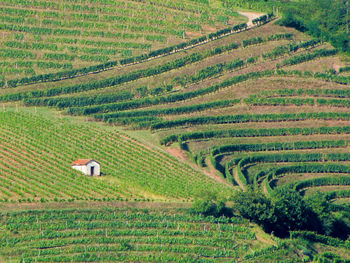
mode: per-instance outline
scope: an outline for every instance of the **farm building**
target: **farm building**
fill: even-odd
[[[87,175],[92,176],[100,176],[100,163],[92,159],[78,159],[72,163],[72,168],[82,172]]]

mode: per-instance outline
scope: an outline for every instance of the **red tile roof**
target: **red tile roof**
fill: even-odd
[[[93,161],[93,159],[78,159],[71,164],[73,165],[85,165],[89,163],[91,161]]]

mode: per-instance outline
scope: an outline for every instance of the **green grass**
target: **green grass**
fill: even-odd
[[[190,167],[181,163],[162,151],[147,146],[127,137],[113,129],[90,123],[80,122],[76,123],[76,119],[68,118],[53,117],[53,112],[47,111],[34,113],[11,110],[0,112],[1,137],[2,143],[0,150],[2,156],[1,161],[1,183],[0,194],[2,200],[33,199],[37,201],[43,198],[48,200],[59,199],[94,199],[109,198],[118,199],[122,198],[159,199],[190,199],[198,189],[208,187],[219,188],[218,184],[204,175]],[[101,162],[103,176],[99,178],[87,177],[72,169],[69,165],[77,158],[92,158]]]
[[[0,56],[2,60],[0,66],[0,76],[10,79],[85,66],[145,53],[149,51],[185,41],[183,37],[183,31],[186,39],[194,38],[245,20],[235,12],[223,9],[218,1],[215,6],[209,6],[208,3],[194,2],[187,0],[175,1],[146,1],[142,2],[126,1],[106,1],[102,3],[94,1],[79,2],[61,1],[53,1],[49,3],[41,1],[35,3],[23,1],[12,2],[5,0],[0,6],[0,32],[2,37],[0,41]]]
[[[74,209],[67,209],[43,210],[10,212],[1,214],[0,247],[0,253],[6,261],[43,262],[72,262],[89,261],[108,262],[113,261],[170,262],[229,262],[237,260],[257,260],[261,262],[270,262],[271,258],[277,259],[291,257],[298,262],[298,257],[293,250],[285,246],[277,247],[268,243],[276,243],[268,236],[263,236],[269,242],[264,243],[258,240],[254,233],[254,226],[238,216],[231,219],[223,218],[207,218],[200,216],[190,215],[188,209],[127,209],[104,208]]]
[[[334,193],[334,203],[348,204],[349,198],[341,198],[350,188],[346,178],[342,186],[337,178],[348,176],[349,156],[344,155],[349,149],[348,87],[349,79],[346,75],[326,74],[334,66],[345,66],[342,54],[320,58],[308,55],[322,48],[331,48],[326,42],[289,52],[287,47],[310,40],[308,35],[269,23],[259,27],[227,36],[178,52],[133,65],[115,67],[107,71],[62,80],[1,89],[0,124],[0,258],[4,262],[110,262],[115,261],[152,262],[302,262],[308,256],[330,251],[348,259],[348,252],[343,248],[297,239],[279,240],[261,232],[256,226],[239,217],[214,219],[189,214],[189,208],[194,197],[204,189],[213,189],[228,197],[241,186],[254,185],[266,193],[276,187],[291,186],[306,179],[330,178],[301,185],[300,189],[308,196],[318,191]],[[19,27],[0,31],[0,73],[8,80],[43,73],[61,71],[64,67],[76,68],[142,54],[199,37],[245,20],[232,10],[223,8],[221,0],[165,0],[85,2],[67,1],[37,2],[37,8],[30,2],[5,0],[0,6],[0,24],[20,26],[40,27],[39,32],[19,32]],[[102,177],[88,177],[71,168],[70,164],[77,158],[93,158],[101,163]],[[253,148],[223,151],[212,155],[216,146],[249,144]],[[344,140],[344,144],[294,147],[293,142],[303,146],[308,141],[334,141]],[[180,134],[214,131],[216,136],[186,137]],[[27,96],[26,102],[16,98],[7,103],[5,96],[17,93]],[[288,33],[293,39],[268,40],[271,35]],[[263,39],[262,43],[242,47],[251,38]],[[249,156],[263,156],[261,160],[238,162]],[[54,62],[51,67],[39,68],[39,61]],[[174,135],[175,139],[164,145],[160,143],[168,135]],[[48,34],[43,31],[59,29],[82,31],[67,31]],[[271,159],[270,156],[289,155],[288,160]],[[186,39],[182,39],[182,25],[185,18]],[[321,169],[324,164],[335,164],[326,172]],[[111,123],[96,122],[104,117],[112,119]],[[15,14],[19,10],[27,10],[27,16]],[[288,172],[269,173],[283,167]],[[340,152],[344,158],[328,158]],[[62,106],[65,101],[74,100],[70,106]],[[289,119],[282,114],[300,114]],[[287,60],[298,65],[283,66]],[[236,115],[246,115],[246,120],[238,119]],[[267,150],[259,144],[271,143]],[[235,60],[240,66],[227,65]],[[63,87],[80,87],[80,90],[68,89]],[[130,94],[121,99],[120,92]],[[68,113],[83,114],[87,116],[73,116]],[[342,164],[345,171],[338,172]],[[42,46],[32,46],[32,41]],[[282,142],[289,147],[279,147]],[[302,113],[311,113],[303,118]],[[264,114],[272,114],[259,119]]]

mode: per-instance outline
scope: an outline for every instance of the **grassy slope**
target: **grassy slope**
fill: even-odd
[[[115,198],[169,200],[174,201],[190,199],[201,188],[212,188],[221,189],[226,195],[232,188],[208,168],[205,175],[187,164],[191,160],[175,145],[171,146],[174,158],[165,153],[166,148],[159,145],[159,140],[168,134],[232,128],[313,127],[349,125],[349,121],[331,120],[313,120],[271,123],[267,122],[257,123],[232,124],[188,125],[152,132],[145,130],[133,130],[122,126],[111,127],[85,121],[92,117],[61,117],[52,110],[20,107],[18,113],[10,112],[0,112],[3,119],[2,125],[3,137],[10,136],[10,140],[5,140],[0,150],[2,158],[2,197],[16,200],[33,199],[37,201],[42,197],[46,199],[98,199],[103,201],[103,197]],[[51,83],[38,84],[1,91],[2,94],[64,86],[77,83],[87,83],[92,80],[109,77],[139,69],[143,69],[180,58],[195,52],[201,52],[226,44],[258,36],[265,37],[277,33],[293,32],[295,41],[307,40],[308,37],[293,30],[276,26],[270,23],[261,27],[227,37],[190,50],[151,61],[89,76]],[[287,88],[322,89],[346,89],[346,86],[309,78],[272,76],[256,80],[251,80],[193,99],[181,102],[152,106],[146,109],[169,108],[225,99],[244,98],[267,90]],[[198,63],[152,77],[143,78],[121,85],[100,90],[80,93],[72,96],[88,94],[111,93],[122,90],[135,91],[137,87],[144,85],[154,88],[161,83],[172,83],[175,77],[192,74],[208,66],[238,58],[246,59],[250,56],[259,56],[279,45],[284,45],[290,41],[281,40],[269,42],[235,50],[208,58]],[[325,106],[256,106],[248,105],[243,102],[231,107],[200,111],[188,114],[162,116],[165,120],[197,116],[218,116],[227,114],[317,112],[347,112],[348,108]],[[272,137],[196,140],[189,142],[189,149],[194,153],[216,145],[267,142],[287,142],[313,140],[330,140],[349,139],[349,135],[324,135],[308,136],[299,135]],[[186,86],[175,85],[174,94],[204,88],[223,81],[239,74],[276,68],[276,64],[289,56],[271,61],[260,58],[255,64]],[[101,178],[87,178],[70,169],[69,165],[72,160],[84,157],[92,157],[102,162],[102,170],[106,174]],[[305,245],[293,240],[279,250],[256,259],[260,262],[269,262],[289,259],[297,261]],[[340,57],[332,56],[284,68],[317,71],[324,71],[343,63]],[[248,248],[257,249],[265,247],[264,239],[255,235],[259,241],[250,239],[248,247],[242,239],[238,240],[240,258],[255,253]],[[38,231],[23,227],[17,234],[4,226],[2,234],[16,237],[31,234],[39,239]],[[347,250],[316,244],[315,251],[332,251],[348,258]],[[124,255],[121,239],[115,239],[111,248],[115,256]],[[20,258],[21,253],[10,247],[3,247],[3,254]],[[143,256],[160,254],[147,251],[143,254],[135,251],[137,242],[131,241],[132,257],[136,254]],[[274,163],[251,166],[246,171],[254,174],[262,167],[273,167]],[[348,146],[334,149],[319,149],[312,152],[341,152],[348,151]],[[93,237],[88,257],[99,256],[92,250],[101,242]],[[221,161],[221,166],[233,157],[253,152],[227,154]],[[28,258],[38,255],[20,243]],[[286,183],[298,180],[299,176],[292,174],[284,179]],[[156,210],[155,214],[164,213],[175,214],[183,211],[162,211]],[[74,247],[83,257],[85,248],[79,245]],[[12,219],[4,218],[3,225],[11,225]],[[84,228],[81,233],[75,230],[71,231],[78,236],[85,235]],[[60,250],[50,247],[51,253],[61,254]],[[124,211],[116,210],[116,213],[135,213],[135,211]],[[179,249],[171,245],[164,245],[169,249]],[[325,187],[321,190],[334,190],[334,187]],[[62,249],[64,255],[69,248],[65,246]],[[73,255],[70,250],[67,259],[72,259]],[[221,235],[213,230],[211,234],[215,236]],[[169,252],[167,256],[181,257]],[[150,229],[140,228],[145,234]],[[185,256],[197,254],[188,251]],[[26,169],[18,170],[19,164]],[[217,181],[211,180],[207,175],[217,179]],[[58,168],[51,172],[52,165]],[[102,236],[107,233],[99,229]],[[153,231],[151,237],[159,234]],[[125,138],[123,134],[126,134],[132,138]],[[71,212],[64,211],[69,217]],[[82,183],[77,184],[77,177]],[[228,246],[232,248],[231,239]],[[311,51],[300,51],[305,54]],[[50,223],[44,222],[51,228]],[[205,235],[204,240],[210,239]],[[9,218],[15,215],[10,213]],[[325,44],[321,46],[330,48]],[[221,247],[216,250],[223,251]],[[225,261],[224,257],[218,259]],[[350,189],[346,186],[341,188]]]
[[[2,139],[1,150],[1,199],[6,198],[10,200],[21,199],[39,199],[43,198],[51,200],[55,198],[61,199],[114,198],[184,199],[190,198],[200,188],[212,187],[217,188],[219,184],[187,165],[181,163],[161,150],[142,144],[112,129],[91,123],[87,123],[66,117],[62,118],[50,111],[40,110],[36,113],[24,111],[17,112],[8,110],[0,113],[1,119],[1,135]],[[99,178],[89,178],[71,169],[69,164],[77,158],[93,158],[101,162],[103,176]]]
[[[245,19],[236,13],[223,10],[219,2],[215,1],[214,6],[210,6],[206,3],[195,3],[186,0],[173,3],[172,1],[106,1],[102,3],[94,1],[77,2],[63,1],[52,1],[48,5],[44,0],[34,4],[30,2],[19,2],[15,4],[10,1],[4,1],[0,6],[1,24],[8,27],[14,25],[19,27],[24,25],[38,29],[34,32],[17,28],[0,30],[1,35],[0,46],[2,60],[1,69],[1,76],[10,79],[66,69],[90,65],[140,54],[183,41],[182,36],[183,24],[186,39],[191,39],[224,27],[228,24],[234,24]],[[46,66],[40,66],[36,62],[45,62]],[[46,33],[46,30],[58,31],[55,33]],[[51,57],[58,54],[62,57]],[[34,41],[36,45],[31,46]],[[24,61],[28,64],[20,63]]]
[[[89,83],[89,81],[113,76],[117,73],[121,74],[151,67],[173,61],[197,52],[202,53],[234,42],[241,44],[243,40],[255,37],[266,39],[273,34],[293,33],[293,40],[266,41],[262,44],[249,46],[209,57],[189,65],[154,76],[139,79],[120,85],[99,89],[64,95],[63,97],[71,97],[102,94],[110,94],[125,90],[136,93],[139,86],[146,86],[150,90],[162,84],[175,83],[173,91],[159,95],[178,94],[197,90],[214,85],[241,74],[269,69],[275,69],[277,64],[289,57],[287,54],[274,60],[264,59],[262,55],[280,46],[295,42],[308,40],[308,37],[292,29],[280,27],[270,23],[269,24],[216,40],[180,53],[173,54],[151,61],[96,74],[51,83],[37,84],[11,89],[5,89],[1,92],[5,94],[36,89],[46,89],[52,86],[61,87],[78,83]],[[261,78],[257,80],[250,80],[231,86],[223,88],[216,92],[197,97],[189,100],[143,107],[135,110],[129,110],[130,113],[141,110],[153,110],[167,108],[174,108],[216,101],[226,99],[244,99],[254,95],[260,96],[262,92],[269,90],[286,89],[297,89],[301,87],[305,89],[330,89],[345,90],[345,85],[309,78],[273,76]],[[349,125],[349,121],[325,120],[306,120],[306,121],[246,123],[240,124],[234,124],[186,125],[163,130],[158,130],[153,132],[126,130],[125,132],[141,141],[158,146],[158,140],[169,134],[177,134],[185,132],[225,129],[299,127],[316,127]],[[312,112],[346,112],[347,108],[316,106],[257,106],[249,105],[242,100],[239,104],[234,106],[211,109],[182,114],[166,114],[160,117],[167,120],[205,116],[216,116],[238,114],[244,114]],[[200,70],[210,66],[239,59],[245,60],[251,56],[259,57],[256,62],[234,70],[226,70],[220,74],[194,83],[187,84],[184,88],[175,81],[177,77],[192,76]],[[299,135],[295,136],[264,138],[252,138],[220,139],[193,141],[189,142],[189,149],[194,154],[201,150],[205,150],[216,145],[232,143],[251,143],[268,141],[272,142],[301,141],[309,139]],[[284,69],[308,69],[319,62],[327,59],[328,64],[323,64],[325,68],[316,68],[316,71],[328,69],[336,64],[341,63],[339,57],[333,56],[328,58],[317,59],[291,67],[287,67]],[[330,48],[326,43],[311,50],[300,50],[297,54],[306,54],[311,51],[322,48]],[[177,149],[170,151],[177,157],[182,159],[186,158],[186,154]],[[335,140],[334,136],[321,135],[317,138],[324,140]],[[230,158],[230,153],[220,160],[223,166]],[[217,178],[210,168],[208,173]],[[342,135],[341,138],[347,139],[347,135]],[[151,99],[157,96],[148,95]],[[115,128],[120,131],[120,126]],[[86,118],[93,119],[88,116]],[[336,150],[344,150],[340,148]]]

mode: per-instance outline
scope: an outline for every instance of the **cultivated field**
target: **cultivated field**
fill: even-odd
[[[3,260],[21,262],[113,262],[120,261],[127,262],[228,262],[275,262],[283,260],[290,262],[303,262],[297,259],[301,250],[306,248],[302,241],[297,242],[292,240],[273,240],[258,231],[254,225],[239,217],[231,218],[218,218],[190,215],[187,208],[156,209],[148,208],[143,209],[137,208],[110,208],[102,208],[77,209],[77,208],[18,211],[12,211],[1,216],[2,232],[0,236],[1,243],[0,248]],[[319,251],[333,251],[341,254],[342,249],[319,244]]]
[[[231,10],[226,10],[204,1],[123,1],[15,1],[5,0],[0,3],[0,67],[1,85],[8,80],[26,76],[33,76],[44,73],[60,71],[114,61],[146,53],[153,50],[165,47],[207,34],[246,19]]]
[[[219,188],[223,187],[213,180],[204,176],[197,170],[180,162],[173,157],[155,148],[151,148],[112,129],[82,122],[75,124],[72,119],[64,118],[43,112],[18,112],[6,110],[0,113],[1,142],[0,195],[3,202],[11,202],[17,200],[24,202],[47,201],[101,200],[125,200],[129,199],[152,200],[187,199],[202,188],[210,187]],[[72,169],[69,165],[78,158],[93,158],[101,163],[103,176],[99,178],[89,178]]]
[[[349,223],[350,177],[350,99],[348,58],[329,44],[293,29],[276,25],[273,14],[264,15],[250,22],[231,9],[225,9],[216,1],[147,1],[36,2],[7,2],[0,5],[0,30],[3,34],[0,49],[1,66],[4,73],[0,95],[0,199],[3,213],[0,220],[0,252],[5,261],[36,262],[136,261],[211,262],[308,262],[309,254],[322,254],[317,262],[326,262],[327,251],[349,259],[349,242],[309,232],[290,232],[290,239],[280,240],[264,233],[256,226],[238,216],[230,218],[207,218],[189,213],[189,205],[199,193],[209,189],[229,198],[235,192],[256,189],[269,198],[280,190],[295,189],[305,199],[323,192],[333,214]],[[93,158],[101,163],[102,176],[97,178],[85,176],[69,166],[78,158]],[[159,203],[184,206],[175,209],[159,209]],[[102,208],[114,203],[123,208]],[[76,209],[79,204],[87,205],[88,209]],[[135,202],[137,209],[131,209],[130,201]],[[58,207],[50,207],[51,203],[60,203]],[[28,204],[33,210],[24,209]]]

